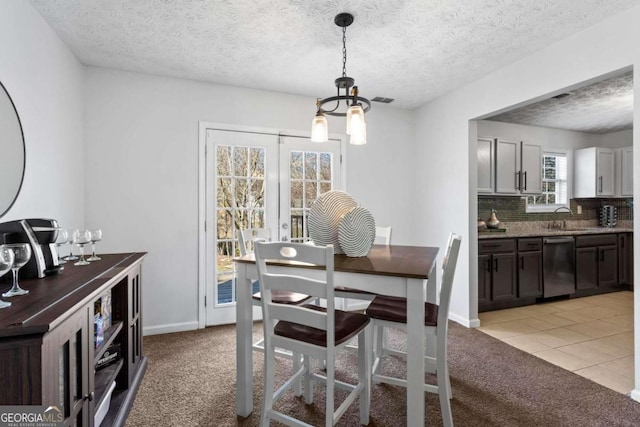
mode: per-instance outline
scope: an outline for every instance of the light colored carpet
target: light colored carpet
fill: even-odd
[[[508,345],[480,332],[451,323],[449,335],[449,358],[453,398],[451,402],[454,422],[458,426],[608,426],[640,426],[640,403]],[[235,325],[229,325],[190,332],[144,337],[144,350],[149,359],[149,366],[127,422],[128,427],[153,426],[258,426],[262,391],[262,355],[254,352],[254,413],[244,420],[235,415]],[[370,427],[406,425],[405,389],[386,385],[373,385]],[[324,389],[318,385],[314,406],[305,405],[303,399],[289,395],[284,398],[281,408],[313,425],[323,425]],[[428,394],[426,398],[428,425],[442,425],[437,395]],[[338,360],[338,367],[350,381],[357,378],[355,354],[346,353]],[[339,425],[356,427],[359,421],[357,404],[351,407]],[[403,372],[404,363],[392,359],[386,368],[395,375]],[[289,372],[288,361],[280,359],[279,372]],[[401,342],[403,338],[401,331],[390,335],[391,342]],[[256,336],[261,333],[261,323],[254,325]]]

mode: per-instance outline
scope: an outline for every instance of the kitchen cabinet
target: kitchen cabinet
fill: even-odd
[[[495,193],[502,194],[538,194],[542,192],[542,146],[528,142],[520,141],[512,141],[498,138],[495,142],[496,161],[495,184]]]
[[[603,235],[576,236],[575,240],[576,244],[576,291],[612,287],[618,285],[618,239],[616,234],[607,234]]]
[[[542,284],[542,238],[520,238],[518,241],[518,277],[517,282],[518,298],[523,298],[538,297],[542,296],[543,291]]]
[[[0,405],[49,405],[61,408],[65,426],[92,426],[99,406],[111,399],[102,425],[123,426],[147,366],[142,347],[141,284],[141,264],[145,254],[141,253],[99,255],[103,259],[86,266],[66,265],[61,273],[41,279],[21,280],[21,285],[31,291],[27,296],[12,302],[11,310],[0,311],[0,387]],[[99,330],[94,321],[94,315],[100,310],[108,320],[100,342],[95,338]],[[99,365],[98,361],[112,348],[119,348],[117,361],[105,367]]]
[[[625,147],[623,148],[615,149],[615,197],[633,197],[633,147]]]
[[[596,147],[574,150],[574,197],[579,198],[602,197],[613,197],[615,193],[615,154],[613,149]]]
[[[515,239],[488,239],[479,241],[478,272],[478,305],[479,311],[485,311],[491,309],[508,307],[511,302],[516,299],[516,243]]]
[[[479,194],[484,193],[494,193],[494,140],[491,138],[478,138],[477,143],[477,173],[478,177],[477,184],[477,190]]]
[[[633,285],[633,233],[620,233],[618,236],[618,274],[619,284],[624,285]]]

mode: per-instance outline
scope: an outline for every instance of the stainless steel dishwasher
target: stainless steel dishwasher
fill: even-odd
[[[543,239],[543,295],[545,298],[571,294],[575,292],[575,244],[574,237],[570,236],[564,236],[560,237],[547,237]]]

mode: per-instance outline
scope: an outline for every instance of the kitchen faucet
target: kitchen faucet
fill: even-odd
[[[556,208],[554,211],[554,213],[556,213],[563,209],[568,211],[569,213],[573,215],[573,213],[571,209],[569,207],[565,206],[563,206]]]

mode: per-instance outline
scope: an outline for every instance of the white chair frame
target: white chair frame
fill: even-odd
[[[436,337],[436,357],[425,356],[425,366],[428,370],[435,365],[437,385],[425,384],[424,388],[426,392],[438,394],[444,426],[453,426],[453,422],[451,410],[450,401],[452,395],[451,390],[447,358],[447,346],[448,316],[453,282],[461,241],[461,236],[452,233],[449,238],[442,269],[443,270],[438,309],[437,326],[425,326],[425,334]],[[372,382],[377,383],[386,383],[406,387],[407,380],[381,375],[383,355],[394,355],[406,358],[406,353],[396,350],[387,348],[383,336],[385,328],[392,328],[406,330],[406,324],[371,317],[373,322],[376,345],[373,367]]]
[[[262,298],[265,351],[263,408],[260,426],[268,426],[272,419],[290,426],[307,426],[309,425],[273,408],[273,404],[290,387],[295,387],[303,380],[305,401],[308,405],[313,403],[313,382],[323,382],[326,386],[325,427],[334,426],[355,399],[359,400],[361,425],[369,424],[369,409],[371,393],[371,351],[372,331],[370,323],[358,332],[359,345],[358,362],[359,380],[357,385],[350,384],[335,380],[335,352],[345,346],[347,341],[335,346],[334,259],[333,246],[319,247],[298,243],[273,242],[275,243],[257,243],[255,252]],[[286,348],[296,354],[303,354],[303,365],[274,394],[275,348]],[[274,327],[279,322],[289,322],[326,331],[326,344],[323,346],[274,334]],[[279,304],[271,301],[271,290],[280,290],[300,292],[327,301],[326,311],[314,310],[303,306]],[[303,262],[321,267],[321,274],[315,269],[300,268],[300,275],[275,274],[265,261],[268,260],[283,260]],[[326,377],[312,372],[311,359],[326,360]],[[335,411],[334,408],[335,386],[348,390],[349,394]]]

